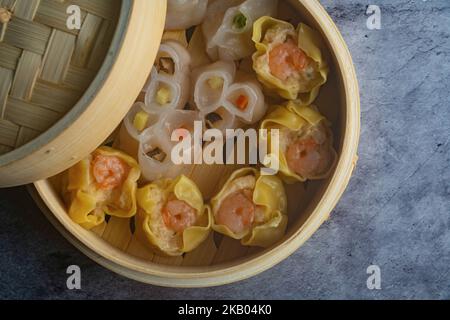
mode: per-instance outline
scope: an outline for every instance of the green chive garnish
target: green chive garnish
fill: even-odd
[[[245,28],[247,24],[247,18],[244,14],[240,13],[236,15],[233,20],[233,27],[238,30],[241,30]]]

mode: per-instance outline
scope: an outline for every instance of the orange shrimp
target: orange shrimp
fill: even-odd
[[[324,173],[327,169],[330,163],[331,156],[329,148],[322,144],[317,143],[313,138],[308,138],[306,139],[299,139],[291,144],[288,148],[286,155],[288,165],[291,170],[303,177],[307,178]]]
[[[285,81],[289,78],[296,75],[306,67],[307,63],[307,57],[305,53],[300,49],[292,39],[289,39],[288,41],[275,47],[270,51],[269,56],[269,65],[271,73],[280,80]]]
[[[194,225],[197,219],[196,210],[184,201],[178,199],[172,194],[164,207],[162,212],[163,220],[167,228],[168,228],[176,232],[183,232],[185,229]]]
[[[93,161],[92,169],[94,178],[97,184],[100,189],[108,190],[112,190],[116,188],[122,184],[129,170],[128,166],[120,159],[116,157],[112,156],[96,155]]]
[[[222,204],[217,213],[216,220],[218,224],[226,226],[235,234],[239,234],[250,228],[255,219],[255,213],[256,207],[252,200],[253,196],[253,191],[249,189],[243,189],[245,190],[238,191],[230,195],[223,200]]]

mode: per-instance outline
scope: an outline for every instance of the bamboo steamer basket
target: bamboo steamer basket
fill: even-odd
[[[50,177],[68,168],[92,151],[108,137],[128,111],[134,99],[146,81],[158,48],[156,44],[162,36],[166,0],[149,1],[140,0],[0,0],[0,8],[12,12],[11,20],[0,23],[0,187],[21,185]],[[81,12],[81,29],[70,30],[66,24],[69,17],[67,10],[70,5],[77,5]],[[139,36],[145,34],[147,41],[143,41]]]
[[[335,137],[335,147],[339,155],[338,163],[328,180],[295,185],[287,187],[289,202],[289,224],[287,232],[282,241],[268,249],[260,249],[244,247],[234,240],[213,234],[197,250],[177,258],[164,258],[154,255],[140,242],[134,236],[128,219],[111,218],[107,223],[91,231],[85,230],[71,221],[55,186],[57,178],[38,181],[29,190],[44,213],[60,232],[74,245],[92,259],[107,268],[129,278],[145,283],[170,287],[203,287],[223,285],[245,279],[265,271],[286,258],[303,245],[328,217],[346,188],[357,161],[357,152],[360,130],[360,107],[358,85],[352,59],[344,41],[336,26],[317,0],[291,0],[282,2],[284,6],[291,6],[285,10],[294,14],[296,20],[304,21],[321,33],[328,48],[328,60],[331,66],[331,77],[321,92],[317,104],[324,107],[320,110],[332,121]],[[116,66],[122,71],[122,66]],[[155,40],[154,47],[158,46]],[[106,136],[105,131],[102,138]]]

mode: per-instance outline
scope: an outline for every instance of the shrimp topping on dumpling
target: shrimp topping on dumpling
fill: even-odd
[[[333,136],[326,118],[320,114],[315,106],[304,106],[298,101],[291,101],[283,106],[274,106],[271,112],[261,124],[261,128],[270,131],[274,129],[278,129],[280,134],[279,153],[278,158],[280,165],[280,174],[287,183],[309,180],[317,180],[326,178],[330,173],[337,159],[337,155],[333,145]]]
[[[311,177],[318,176],[328,171],[333,162],[333,153],[328,144],[327,130],[325,126],[322,125],[309,128],[305,133],[299,135],[298,132],[292,131],[284,131],[290,144],[286,148],[286,157],[287,163],[290,169],[300,176],[307,177]]]
[[[187,203],[185,201],[177,199],[175,195],[171,194],[168,200],[163,209],[162,214],[163,220],[166,227],[176,232],[182,232],[189,227],[193,226],[196,222],[197,218],[196,210]]]
[[[170,256],[178,256],[193,250],[201,244],[207,237],[211,229],[211,218],[209,206],[204,205],[203,197],[197,186],[189,179],[186,176],[182,175],[175,180],[165,179],[156,181],[138,190],[137,195],[139,209],[137,217],[137,228],[138,236],[146,242],[155,252]]]
[[[318,95],[320,87],[326,82],[328,73],[328,67],[322,55],[321,50],[322,45],[320,39],[316,32],[304,24],[300,24],[296,30],[290,23],[265,16],[256,21],[253,28],[253,38],[257,51],[253,56],[253,67],[259,79],[270,93],[275,93],[286,99],[292,100],[297,99],[301,100],[303,104],[309,104],[313,102]]]
[[[90,155],[68,170],[67,174],[63,177],[63,195],[69,208],[69,215],[73,221],[88,229],[94,228],[104,222],[106,214],[122,218],[128,218],[136,215],[136,196],[137,182],[141,172],[137,163],[132,157],[124,153],[108,147],[101,147],[95,151]]]
[[[218,232],[237,240],[241,240],[242,245],[253,246],[267,247],[273,244],[283,236],[287,225],[287,201],[284,187],[282,181],[276,176],[262,176],[259,171],[253,168],[245,168],[235,172],[225,184],[223,188],[211,201],[212,211],[214,219],[213,229]]]

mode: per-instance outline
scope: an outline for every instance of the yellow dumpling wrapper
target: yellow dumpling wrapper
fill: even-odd
[[[62,190],[64,198],[68,206],[68,213],[72,220],[88,230],[102,224],[105,220],[105,214],[121,218],[128,218],[134,216],[137,210],[136,198],[137,182],[140,176],[140,168],[136,161],[131,157],[121,152],[108,147],[101,147],[95,151],[92,155],[84,159],[68,170],[64,180]],[[93,175],[92,162],[96,155],[119,158],[128,168],[127,175],[121,185],[111,190],[104,190],[97,186]]]
[[[244,168],[234,172],[221,190],[211,201],[212,212],[214,220],[212,227],[215,231],[237,240],[241,240],[241,244],[247,246],[269,247],[278,241],[284,236],[287,226],[288,219],[287,214],[287,198],[283,183],[277,176],[269,176],[261,175],[259,170],[252,168]],[[224,225],[215,224],[215,215],[220,208],[222,202],[226,196],[227,191],[237,179],[251,175],[256,178],[255,187],[253,191],[253,204],[260,206],[264,209],[264,222],[254,226],[249,230],[240,234],[236,234]]]
[[[166,179],[157,181],[137,190],[138,211],[137,222],[137,233],[139,238],[149,244],[152,249],[158,253],[170,256],[178,256],[191,251],[198,247],[210,234],[212,223],[212,217],[209,207],[204,204],[203,196],[194,182],[183,175],[175,180]],[[162,211],[171,194],[174,194],[177,199],[185,202],[196,211],[197,215],[196,225],[187,228],[180,234],[175,234],[166,227],[162,219]]]
[[[329,69],[321,50],[324,46],[319,34],[308,26],[302,23],[296,29],[290,23],[267,16],[259,18],[254,24],[253,29],[253,39],[257,52],[253,55],[254,69],[258,76],[259,81],[263,83],[270,93],[275,93],[288,100],[299,100],[302,104],[307,105],[311,104],[318,96],[321,86],[326,83],[328,77]],[[269,66],[259,66],[257,62],[259,58],[268,54],[269,46],[264,41],[265,33],[271,29],[277,30],[277,32],[285,32],[296,33],[298,36],[298,47],[311,59],[316,63],[315,70],[318,74],[318,78],[311,82],[308,90],[303,90],[295,86],[286,84],[271,73]]]
[[[272,111],[261,124],[261,129],[265,129],[269,131],[272,129],[279,129],[281,135],[281,129],[286,128],[295,131],[300,131],[308,127],[321,125],[323,122],[327,130],[327,134],[329,137],[329,146],[332,158],[331,160],[332,164],[327,172],[317,176],[305,178],[298,175],[289,168],[286,157],[281,148],[278,157],[280,167],[279,171],[281,176],[286,183],[304,182],[309,179],[312,180],[320,180],[328,177],[334,167],[337,160],[337,154],[333,147],[333,141],[331,131],[329,128],[329,123],[327,119],[317,111],[317,107],[313,105],[306,106],[299,101],[290,101],[283,106],[276,106],[272,107]],[[269,141],[268,145],[271,146],[269,133]]]

